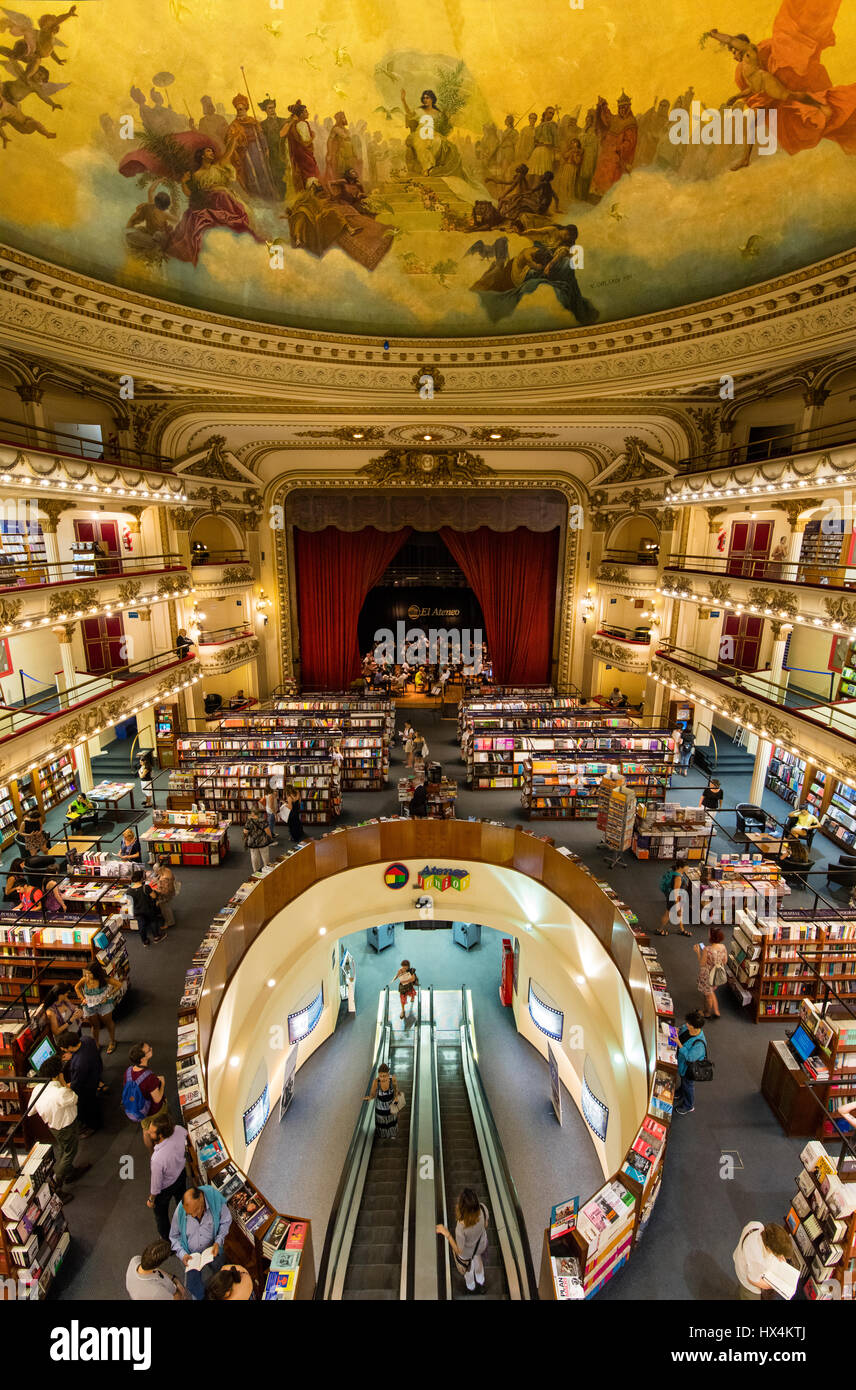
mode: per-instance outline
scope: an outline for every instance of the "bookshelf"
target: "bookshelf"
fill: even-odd
[[[395,710],[390,700],[357,701],[331,696],[312,700],[278,699],[274,707],[261,706],[224,719],[220,727],[223,732],[242,727],[253,733],[260,730],[275,733],[284,731],[307,737],[317,733],[339,734],[343,759],[341,775],[342,790],[382,790],[388,781],[391,739],[394,732]]]
[[[109,919],[88,921],[78,918],[63,922],[59,918],[43,920],[40,914],[31,914],[33,921],[21,921],[21,914],[3,912],[0,916],[0,966],[32,958],[41,966],[46,966],[38,985],[40,998],[44,998],[50,988],[57,983],[77,984],[85,964],[96,960],[104,967],[105,973],[120,984],[123,997],[130,983],[130,965],[122,932]]]
[[[22,1165],[20,1173],[9,1181],[0,1180],[0,1273],[3,1281],[0,1285],[0,1298],[19,1300],[45,1299],[69,1247],[70,1238],[62,1204],[56,1192],[54,1177],[55,1165],[52,1145],[38,1142],[31,1148]],[[17,1281],[13,1292],[9,1287],[8,1280]]]
[[[3,966],[4,1001],[0,1006],[0,1146],[30,1144],[30,1122],[26,1119],[27,1083],[14,1081],[8,1078],[27,1075],[27,1054],[40,1039],[46,1028],[46,1016],[40,1005],[32,998],[33,990],[28,988],[25,997],[16,999],[23,987],[33,978],[34,966],[22,954],[19,967],[24,973],[24,978],[10,979],[6,972],[12,966],[8,960],[0,962]]]
[[[473,723],[472,733],[466,740],[467,775],[473,790],[501,787],[522,787],[531,761],[578,764],[582,761],[609,765],[611,770],[626,768],[627,785],[638,785],[645,799],[664,799],[675,764],[676,748],[672,735],[659,730],[610,730],[580,725],[495,731]],[[574,777],[593,778],[595,774],[585,772]]]
[[[12,791],[10,785],[1,785],[0,790],[0,848],[4,848],[13,837],[17,827],[18,816],[12,795]]]
[[[176,706],[168,704],[155,707],[155,729],[157,762],[161,768],[173,768],[175,761],[175,742],[178,723],[177,710]]]
[[[828,799],[825,818],[821,828],[824,834],[845,851],[851,851],[856,843],[856,790],[839,781],[834,784]]]
[[[42,811],[46,812],[70,796],[76,789],[76,768],[74,750],[68,752],[38,767],[37,772],[38,785]]]
[[[801,1169],[796,1178],[796,1191],[785,1221],[801,1257],[802,1271],[806,1279],[805,1294],[811,1301],[829,1301],[834,1298],[852,1302],[856,1296],[856,1184],[842,1182],[836,1170],[835,1162],[820,1142],[813,1140],[800,1153]]]
[[[98,562],[104,551],[102,543],[92,540],[87,541],[75,540],[70,546],[75,579],[91,579],[97,577],[100,571]]]
[[[26,523],[0,522],[0,586],[4,587],[47,582],[47,556],[43,534],[38,523],[30,528]]]
[[[455,804],[457,796],[457,783],[444,777],[439,783],[426,783],[426,795],[429,817],[439,819],[453,819],[455,815]],[[408,807],[417,784],[425,780],[421,777],[402,777],[398,783],[398,799],[403,815],[407,813],[403,808]]]
[[[306,735],[281,732],[276,735],[240,739],[230,734],[180,734],[175,741],[180,773],[194,777],[192,798],[215,810],[221,819],[244,823],[251,802],[257,802],[273,784],[273,778],[281,785],[292,784],[301,794],[301,816],[305,823],[327,824],[341,812],[341,771],[337,757],[341,738],[337,732]],[[188,796],[188,782],[176,782],[176,795]]]
[[[845,544],[845,521],[831,521],[827,518],[822,521],[818,519],[808,521],[805,526],[799,559],[800,565],[812,567],[801,576],[803,582],[817,584],[824,580],[829,581],[829,572],[846,561]]]
[[[776,745],[772,750],[765,779],[765,786],[793,807],[799,802],[800,791],[806,770],[806,761],[783,747]]]
[[[856,910],[824,908],[819,904],[813,913],[802,909],[779,909],[778,917],[763,919],[746,910],[739,923],[740,939],[752,946],[752,954],[746,949],[750,965],[757,964],[757,970],[752,971],[757,1021],[798,1019],[803,1001],[823,998],[825,983],[834,987],[839,998],[851,1003],[856,1001]]]
[[[669,773],[663,772],[661,762],[629,761],[582,761],[557,759],[529,759],[523,764],[521,801],[530,819],[594,819],[597,815],[597,789],[602,777],[619,773],[624,777],[626,786],[642,801],[664,801]]]
[[[459,741],[469,720],[500,720],[507,717],[534,715],[543,717],[566,714],[571,714],[579,708],[579,699],[575,697],[558,697],[542,692],[529,693],[521,691],[520,693],[512,692],[502,695],[482,696],[461,701],[458,708],[458,733]]]
[[[13,801],[17,799],[18,816],[22,816],[28,811],[38,808],[39,803],[32,774],[28,773],[13,782],[11,788],[13,795]]]

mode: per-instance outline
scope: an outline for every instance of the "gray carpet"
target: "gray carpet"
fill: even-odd
[[[356,940],[359,1009],[298,1073],[293,1107],[281,1126],[271,1118],[254,1159],[253,1176],[270,1199],[313,1220],[316,1257],[321,1253],[329,1210],[370,1066],[378,988],[392,977],[400,952],[418,960],[422,980],[452,988],[465,980],[473,990],[482,1073],[510,1167],[519,1191],[537,1270],[542,1236],[551,1203],[577,1193],[586,1198],[598,1180],[598,1169],[582,1123],[569,1099],[562,1130],[552,1118],[546,1064],[517,1034],[498,1000],[499,944],[491,931],[468,956],[443,933],[399,932],[395,947],[376,959]],[[663,1190],[642,1246],[599,1298],[677,1300],[733,1297],[731,1250],[746,1219],[782,1219],[790,1203],[801,1142],[786,1140],[758,1090],[768,1041],[783,1034],[777,1024],[754,1024],[723,991],[723,1019],[710,1026],[711,1053],[718,1066],[714,1084],[698,1088],[696,1112],[675,1120]],[[126,1263],[157,1234],[147,1206],[148,1163],[138,1129],[125,1120],[118,1103],[127,1047],[144,1038],[152,1043],[174,1105],[175,1017],[186,965],[211,916],[246,874],[246,857],[235,834],[232,852],[220,870],[182,869],[183,892],[176,903],[177,922],[164,945],[144,951],[134,934],[129,941],[133,987],[117,1023],[118,1050],[105,1064],[111,1091],[106,1100],[104,1129],[83,1147],[94,1168],[75,1186],[76,1200],[67,1210],[73,1245],[54,1288],[60,1299],[123,1299]],[[650,927],[663,913],[658,883],[662,867],[632,861],[607,875]],[[673,935],[658,943],[679,1014],[697,1005],[695,957],[689,940]],[[457,815],[479,815],[523,823],[518,791],[462,792]],[[603,877],[603,862],[596,848],[600,835],[591,822],[542,822],[543,830],[573,848]],[[391,785],[385,792],[345,795],[344,824],[397,810],[395,783],[403,758],[396,750]],[[463,781],[453,722],[426,715],[416,721],[448,773]],[[704,779],[695,771],[672,792],[674,799],[697,802]],[[719,1176],[722,1150],[737,1150],[742,1165],[729,1181]],[[746,798],[749,789],[723,780],[726,807]],[[764,804],[781,817],[790,808],[767,792]],[[837,857],[838,850],[819,835],[814,850]],[[133,1177],[127,1176],[127,1156],[134,1160]]]

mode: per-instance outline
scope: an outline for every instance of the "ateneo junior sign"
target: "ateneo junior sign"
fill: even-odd
[[[470,871],[458,868],[439,868],[435,866],[426,866],[418,873],[417,880],[418,886],[423,889],[444,892],[448,887],[460,892],[467,888],[470,882]]]

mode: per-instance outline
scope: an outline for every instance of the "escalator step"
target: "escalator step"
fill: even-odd
[[[400,1289],[400,1269],[397,1265],[368,1264],[360,1266],[349,1267],[345,1285],[350,1290],[389,1290],[397,1295]]]

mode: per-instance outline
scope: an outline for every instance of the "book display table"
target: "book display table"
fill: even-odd
[[[168,811],[156,813],[153,826],[138,838],[148,845],[150,863],[159,855],[168,855],[172,864],[191,866],[220,866],[229,850],[228,831],[230,822],[217,820],[216,812]]]
[[[91,800],[97,804],[114,809],[118,807],[118,802],[128,795],[131,809],[135,806],[134,800],[135,782],[102,782],[95,787],[87,794]]]

